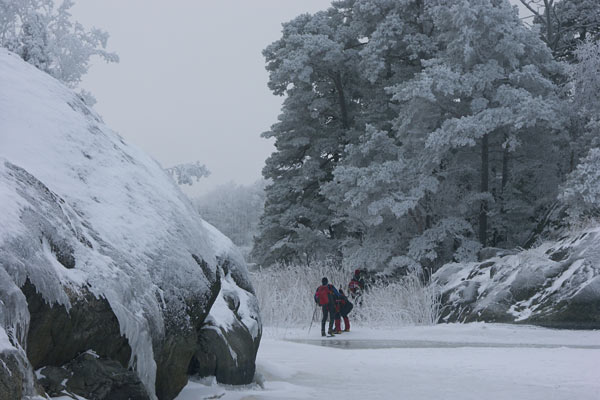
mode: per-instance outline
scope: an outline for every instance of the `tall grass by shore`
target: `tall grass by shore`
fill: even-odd
[[[337,288],[341,287],[348,296],[347,286],[352,276],[351,271],[325,265],[319,265],[308,269],[301,267],[288,266],[276,268],[260,269],[251,273],[253,283],[260,305],[262,320],[265,327],[274,328],[308,328],[314,315],[314,322],[316,327],[321,318],[321,311],[317,308],[313,298],[316,288],[320,285],[322,277],[327,277]],[[431,325],[438,322],[440,310],[439,293],[434,284],[423,283],[415,272],[401,278],[391,279],[376,278],[369,285],[363,296],[362,306],[356,304],[350,316],[351,323],[359,326],[380,327],[390,328],[411,325]]]

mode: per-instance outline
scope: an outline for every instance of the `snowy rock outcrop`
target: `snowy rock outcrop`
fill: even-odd
[[[198,345],[190,367],[190,374],[201,376],[215,376],[219,383],[236,385],[248,383],[253,380],[255,371],[255,358],[261,338],[261,326],[257,322],[257,317],[254,310],[258,309],[258,304],[255,296],[250,295],[252,286],[246,275],[241,274],[235,263],[228,260],[223,260],[222,265],[223,277],[221,281],[221,290],[199,335]],[[239,290],[240,286],[247,291]]]
[[[22,348],[13,346],[4,329],[0,326],[0,400],[15,400],[24,398],[35,395],[37,392],[36,383],[25,353]]]
[[[144,400],[148,398],[148,394],[142,383],[135,372],[124,368],[122,364],[116,361],[107,359],[100,359],[98,355],[91,351],[82,354],[61,367],[48,366],[38,370],[39,382],[50,397],[59,397],[65,393],[75,393],[87,399],[111,399]]]
[[[73,92],[4,49],[0,49],[0,258],[0,330],[5,333],[11,346],[0,347],[0,384],[22,374],[24,396],[38,392],[36,379],[27,377],[47,366],[64,367],[90,350],[106,365],[116,363],[134,371],[151,399],[172,399],[187,382],[187,376],[206,324],[229,325],[229,320],[219,321],[220,312],[205,321],[215,301],[231,292],[240,302],[233,314],[244,328],[238,334],[259,343],[261,328],[257,304],[243,258],[230,240],[200,218],[187,198],[156,162],[112,131]],[[25,351],[28,357],[9,365],[6,360]],[[244,350],[253,361],[256,354],[256,346]],[[11,365],[20,363],[19,372]]]
[[[477,321],[526,323],[561,328],[600,329],[600,227],[568,236],[556,242],[547,242],[536,248],[522,251],[512,255],[500,255],[480,262],[447,264],[435,273],[433,277],[442,288],[442,321],[453,322],[468,322]]]

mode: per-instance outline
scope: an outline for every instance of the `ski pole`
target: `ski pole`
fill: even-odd
[[[315,308],[312,316],[311,321],[308,332],[309,335],[310,333],[310,331],[312,327],[317,310],[317,305],[315,305]]]

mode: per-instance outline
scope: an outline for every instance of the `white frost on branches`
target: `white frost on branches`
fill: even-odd
[[[17,54],[24,60],[61,81],[71,88],[76,88],[90,67],[90,59],[95,55],[108,62],[118,62],[119,58],[116,53],[107,51],[106,47],[109,36],[107,32],[94,28],[87,30],[80,23],[73,21],[70,11],[74,4],[74,0],[64,0],[57,7],[54,0],[0,0],[0,45]],[[94,102],[89,93],[84,92],[83,97],[87,103]]]
[[[573,104],[584,127],[584,131],[580,140],[579,146],[590,150],[582,158],[577,166],[568,176],[559,199],[570,207],[569,214],[573,217],[578,218],[598,211],[600,203],[600,152],[598,136],[600,132],[600,42],[586,41],[576,48],[575,55],[578,62],[572,66],[573,96]]]
[[[180,164],[170,168],[164,170],[180,185],[187,185],[192,186],[194,182],[198,182],[201,178],[210,176],[210,172],[204,164],[200,164],[200,161],[190,163]]]

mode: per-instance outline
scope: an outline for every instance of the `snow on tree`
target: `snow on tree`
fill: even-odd
[[[600,72],[600,42],[595,42],[588,40],[580,45],[575,51],[576,62],[572,65],[573,99],[573,106],[577,113],[579,120],[578,126],[582,128],[583,133],[577,137],[578,150],[584,155],[575,169],[569,175],[560,197],[563,202],[569,206],[569,214],[576,219],[591,215],[596,216],[600,205]]]
[[[109,35],[105,32],[95,28],[87,31],[80,23],[73,21],[70,11],[74,4],[73,0],[64,0],[57,7],[54,0],[0,0],[0,45],[18,54],[26,61],[56,78],[71,88],[76,88],[90,67],[90,59],[96,55],[107,62],[118,62],[119,58],[115,53],[106,50],[107,42]],[[89,102],[94,102],[89,92],[83,92],[83,97]]]
[[[278,121],[262,136],[275,138],[276,152],[267,159],[262,175],[272,182],[266,189],[265,213],[262,218],[254,252],[256,258],[266,263],[282,260],[301,260],[308,264],[326,254],[336,254],[336,240],[343,235],[343,227],[335,224],[328,199],[320,193],[322,183],[331,180],[331,172],[340,158],[344,145],[352,131],[354,112],[358,105],[357,64],[354,60],[361,46],[352,28],[345,4],[350,2],[337,2],[329,10],[311,15],[305,14],[283,25],[283,36],[264,50],[269,75],[269,88],[277,95],[287,95]]]
[[[420,2],[388,2],[364,1],[355,3],[354,19],[363,47],[360,52],[359,69],[361,73],[361,132],[347,144],[341,161],[334,170],[334,180],[323,185],[322,191],[333,203],[337,219],[345,223],[348,234],[340,243],[346,265],[364,268],[380,268],[384,266],[408,267],[415,263],[404,256],[409,240],[424,230],[423,210],[419,209],[419,200],[429,191],[433,191],[437,183],[421,168],[423,160],[409,157],[416,154],[414,146],[418,140],[415,136],[401,143],[390,129],[400,110],[396,102],[392,102],[388,88],[411,77],[420,70],[420,59],[429,57],[436,44],[430,39],[432,24]]]
[[[569,116],[556,82],[565,74],[535,30],[527,29],[507,0],[403,1],[356,0],[336,2],[326,11],[312,15],[303,15],[285,25],[282,38],[264,50],[271,79],[269,85],[276,94],[287,95],[279,120],[265,136],[276,138],[276,151],[268,160],[263,174],[271,180],[254,253],[266,265],[278,261],[321,259],[331,256],[350,266],[369,268],[435,266],[453,259],[459,261],[473,258],[482,246],[521,246],[540,217],[551,205],[568,168],[569,137],[565,126]]]
[[[572,61],[574,60],[574,51],[579,44],[587,40],[600,40],[600,3],[596,0],[519,0],[532,15],[534,24],[540,27],[540,36],[550,48],[558,59]]]
[[[591,148],[586,158],[585,156],[569,176],[563,192],[559,198],[570,205],[569,213],[576,218],[591,216],[597,218],[600,204],[600,148]]]
[[[482,245],[520,245],[530,227],[527,223],[556,193],[558,170],[562,167],[556,144],[566,141],[561,130],[563,122],[558,112],[561,102],[550,76],[561,72],[550,53],[536,35],[524,27],[508,3],[484,1],[452,1],[428,8],[418,19],[423,26],[415,32],[430,32],[428,39],[408,40],[404,53],[420,59],[414,66],[409,55],[403,61],[381,58],[379,64],[386,65],[388,81],[400,81],[386,88],[398,111],[393,121],[380,121],[381,131],[368,124],[358,143],[348,145],[342,162],[334,171],[334,181],[325,185],[324,191],[333,199],[341,218],[345,218],[357,234],[344,243],[348,262],[361,265],[386,265],[387,261],[410,260],[432,266],[453,259],[462,261],[474,257]],[[378,43],[379,37],[371,37],[367,49],[387,47]],[[377,247],[377,256],[373,258],[372,245]],[[386,25],[387,32],[395,32]]]
[[[429,170],[442,184],[439,190],[444,202],[469,208],[461,216],[477,227],[479,240],[484,247],[490,243],[490,213],[502,213],[510,181],[510,163],[513,165],[514,184],[526,183],[535,189],[536,181],[544,184],[543,176],[522,176],[518,170],[517,158],[511,155],[520,148],[532,150],[529,145],[537,146],[536,153],[530,153],[529,161],[535,161],[537,153],[547,162],[553,146],[561,140],[560,130],[562,123],[559,112],[561,104],[550,76],[561,72],[546,47],[533,33],[522,25],[515,10],[506,1],[453,1],[431,8],[440,51],[424,64],[424,69],[414,79],[393,88],[394,100],[404,103],[429,103],[432,128],[424,141],[424,150],[430,154]],[[410,135],[412,116],[402,112],[397,122],[400,133]],[[449,198],[452,188],[464,186],[456,198]],[[491,158],[492,152],[503,155],[499,166]],[[550,144],[550,148],[543,148],[544,143]],[[556,167],[549,165],[545,168],[552,170]]]
[[[589,40],[580,44],[575,52],[576,62],[571,68],[574,90],[573,97],[576,108],[582,116],[586,116],[592,120],[596,120],[600,119],[600,42],[596,42]]]
[[[210,172],[206,166],[198,161],[194,162],[181,164],[165,169],[165,170],[175,181],[179,185],[187,185],[192,186],[194,182],[198,182],[201,178],[210,176]]]

